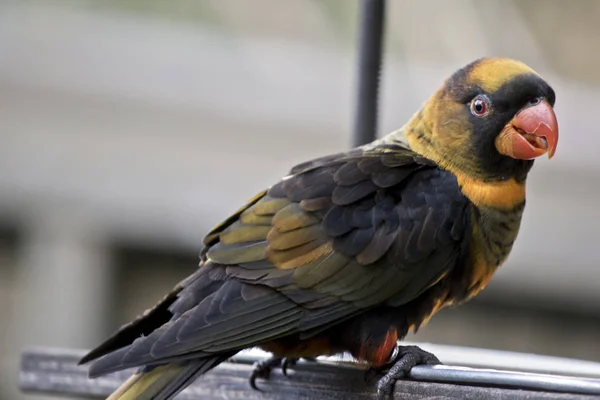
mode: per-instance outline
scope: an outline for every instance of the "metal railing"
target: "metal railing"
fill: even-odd
[[[461,347],[416,343],[423,348],[436,354],[445,365],[435,366],[417,366],[412,369],[408,379],[396,382],[395,398],[404,399],[440,398],[447,399],[525,399],[588,400],[600,398],[600,378],[600,363],[520,353]],[[290,400],[311,399],[375,399],[375,383],[364,380],[365,365],[354,363],[343,357],[321,357],[315,362],[301,360],[288,370],[288,377],[283,376],[279,368],[275,369],[268,380],[257,380],[260,392],[254,391],[249,387],[248,381],[254,362],[267,358],[269,353],[254,349],[242,352],[200,378],[180,394],[178,399],[201,400],[242,398],[247,399],[286,399]],[[94,379],[87,378],[87,366],[77,366],[77,361],[87,352],[82,350],[39,348],[23,352],[21,371],[19,377],[19,387],[26,392],[101,398],[111,394],[134,370],[127,370]]]

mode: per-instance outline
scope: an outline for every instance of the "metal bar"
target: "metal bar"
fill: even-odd
[[[596,362],[568,358],[510,351],[496,350],[459,346],[444,345],[429,343],[415,343],[403,342],[403,344],[411,344],[419,346],[435,354],[444,364],[476,368],[494,369],[560,375],[566,375],[577,377],[584,377],[600,379],[600,363]]]
[[[253,362],[266,357],[267,353],[253,350],[242,352],[231,361],[222,364],[199,379],[177,397],[182,400],[235,398],[256,399],[285,399],[296,400],[310,398],[363,400],[376,398],[374,383],[364,383],[364,365],[346,362],[344,357],[325,357],[323,362],[301,362],[292,368],[289,378],[284,377],[278,369],[274,370],[269,380],[259,380],[258,384],[262,391],[256,392],[250,389],[247,381]],[[462,367],[440,366],[417,366],[411,372],[410,379],[398,382],[395,389],[395,398],[413,400],[439,397],[446,399],[516,399],[591,400],[599,397],[587,395],[600,392],[600,380],[562,377],[534,374],[526,374],[508,371],[480,370]],[[86,351],[41,348],[27,350],[23,353],[19,384],[23,391],[64,395],[82,395],[98,398],[105,397],[117,388],[133,371],[124,371],[92,380],[87,378],[87,367],[75,365]]]
[[[438,356],[440,360],[449,365],[433,366],[417,366],[412,369],[409,376],[412,380],[470,385],[482,385],[496,387],[507,387],[554,392],[589,394],[600,395],[600,379],[591,379],[591,377],[600,378],[600,363],[589,362],[558,357],[543,356],[524,353],[496,351],[465,347],[403,342],[425,348]],[[349,358],[334,356],[336,357],[320,357],[319,361],[324,365],[330,365],[334,364],[338,367],[353,368],[361,368]],[[240,362],[251,363],[255,360],[269,357],[268,353],[254,349],[248,352],[241,353],[235,357]],[[492,369],[483,362],[495,357],[502,357],[506,362],[504,366],[505,370]],[[537,370],[541,370],[547,373],[533,373]],[[567,370],[571,376],[564,375]],[[576,376],[578,373],[587,377]],[[531,368],[528,372],[527,367]]]
[[[488,369],[474,369],[474,368],[441,365],[437,366],[414,366],[409,375],[411,379],[434,382],[450,382],[454,383],[519,388],[552,392],[572,393],[600,395],[600,380],[587,378],[570,377],[544,374],[539,374]]]
[[[445,365],[483,369],[489,369],[557,375],[561,376],[593,378],[600,379],[600,363],[582,360],[510,351],[494,350],[479,348],[428,343],[403,341],[402,345],[415,345],[435,354]],[[258,359],[267,359],[270,354],[259,349],[251,349],[239,353],[235,357],[236,362],[251,363]],[[359,368],[351,356],[334,356],[332,357],[318,357],[319,361],[326,363],[335,363],[339,366],[343,365],[355,368]]]
[[[360,23],[358,65],[358,79],[353,141],[353,148],[373,141],[377,137],[378,103],[379,84],[382,58],[383,37],[384,33],[385,0],[362,0]]]

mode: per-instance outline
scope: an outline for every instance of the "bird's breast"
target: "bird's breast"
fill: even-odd
[[[467,259],[466,277],[468,284],[467,297],[472,297],[487,286],[496,270],[504,263],[511,251],[519,230],[520,224],[525,202],[524,201],[509,210],[505,210],[489,207],[473,207],[472,212],[471,237],[469,252]]]

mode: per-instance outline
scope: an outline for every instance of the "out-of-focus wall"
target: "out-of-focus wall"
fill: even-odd
[[[10,341],[8,337],[8,331],[6,327],[15,317],[11,312],[12,304],[14,300],[14,293],[11,287],[14,283],[17,254],[17,245],[18,241],[14,231],[7,229],[0,229],[0,352],[3,356],[0,359],[0,370],[5,371],[10,370],[11,366],[8,359],[4,355],[12,351],[10,348]],[[4,376],[0,378],[0,399],[9,399],[8,395],[10,391],[9,386],[11,383],[10,377]]]
[[[15,382],[21,348],[32,344],[89,348],[123,323],[150,306],[196,267],[203,234],[248,198],[286,173],[297,162],[349,147],[354,93],[357,2],[342,0],[203,0],[152,0],[6,0],[0,3],[0,217],[0,288],[0,399],[29,398],[18,393]],[[597,260],[600,159],[596,158],[600,114],[593,111],[600,103],[600,55],[593,51],[600,35],[600,8],[594,0],[553,1],[389,0],[380,135],[401,126],[451,71],[481,56],[498,55],[519,58],[536,68],[555,87],[562,140],[553,161],[540,160],[530,178],[527,210],[513,254],[482,296],[466,306],[443,311],[411,339],[544,353],[600,360],[600,277]]]

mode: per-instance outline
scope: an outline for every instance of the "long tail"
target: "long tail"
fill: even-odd
[[[205,373],[230,357],[228,356],[216,356],[177,363],[171,363],[152,368],[143,368],[132,376],[126,381],[114,392],[105,400],[169,400],[173,398],[201,375]]]

